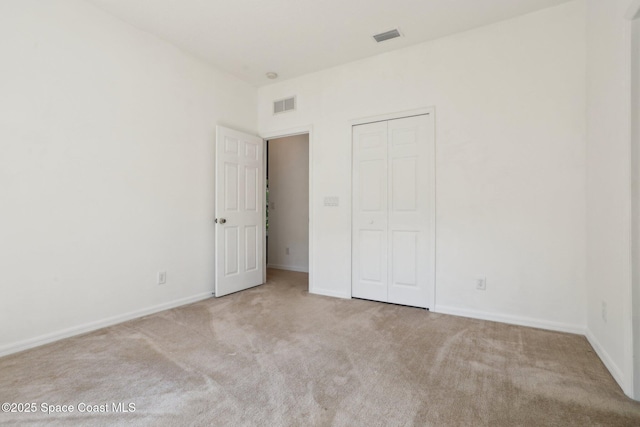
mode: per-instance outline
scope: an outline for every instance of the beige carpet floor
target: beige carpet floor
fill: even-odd
[[[0,413],[0,425],[286,426],[640,426],[640,404],[625,397],[584,337],[432,313],[425,310],[360,300],[343,300],[307,294],[306,274],[271,270],[266,285],[218,299],[210,299],[58,342],[0,359],[0,402],[37,403],[38,413]],[[43,405],[74,405],[75,412],[48,415],[41,412]],[[135,412],[114,413],[113,403],[135,404]],[[86,412],[86,404],[106,407],[110,412]]]

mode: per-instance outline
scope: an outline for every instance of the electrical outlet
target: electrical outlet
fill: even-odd
[[[291,248],[287,247],[285,249],[285,254],[288,255],[290,254],[290,249]]]
[[[479,290],[486,290],[486,278],[484,277],[477,277],[476,280],[476,289]]]
[[[166,272],[162,271],[160,272],[158,272],[158,283],[159,285],[164,284],[166,284]]]
[[[602,319],[606,324],[607,320],[607,303],[604,301],[602,301],[601,304],[601,313]]]

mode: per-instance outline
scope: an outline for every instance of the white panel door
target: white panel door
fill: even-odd
[[[418,116],[353,126],[353,213],[352,296],[362,298],[426,308],[430,305],[430,294],[433,288],[434,270],[434,165],[434,124],[432,115],[427,114]]]
[[[431,233],[433,222],[432,189],[435,185],[431,182],[434,130],[429,114],[388,121],[388,148],[389,152],[388,191],[390,197],[388,223],[389,264],[388,279],[388,302],[426,308],[429,304],[429,290],[432,289],[433,270],[431,249],[434,237]]]
[[[378,122],[353,127],[353,166],[353,216],[352,239],[353,245],[352,296],[356,297],[381,301],[387,301],[387,151],[387,122]]]
[[[260,138],[217,125],[216,132],[216,223],[215,296],[218,297],[249,288],[263,283],[263,237],[264,189],[263,142]]]

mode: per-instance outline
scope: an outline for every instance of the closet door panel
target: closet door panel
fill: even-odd
[[[352,297],[383,301],[387,302],[388,280],[388,242],[387,231],[388,204],[387,171],[388,167],[387,122],[353,126],[353,213],[352,240],[353,244],[352,265]]]
[[[431,279],[430,224],[432,218],[430,201],[431,191],[430,173],[432,161],[433,135],[430,128],[430,116],[423,115],[388,121],[388,153],[390,169],[388,175],[388,189],[391,200],[388,217],[389,264],[388,269],[388,302],[421,307],[428,307],[428,291]]]

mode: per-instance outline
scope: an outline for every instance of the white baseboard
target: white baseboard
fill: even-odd
[[[617,383],[618,383],[627,396],[631,397],[631,390],[624,378],[622,371],[610,356],[592,332],[587,328],[585,332],[585,336],[594,350]]]
[[[307,267],[303,267],[289,266],[277,264],[267,264],[267,268],[271,268],[275,269],[291,271],[308,273],[309,271]]]
[[[624,378],[622,371],[609,355],[597,339],[588,328],[578,325],[562,323],[509,315],[496,314],[479,311],[446,306],[436,305],[434,312],[491,321],[550,330],[577,334],[585,336],[592,347],[612,376],[626,394],[630,396],[630,388]]]
[[[436,305],[435,309],[430,310],[436,313],[448,314],[453,315],[471,318],[498,322],[549,330],[584,335],[585,333],[585,327],[581,325],[570,324],[566,323],[549,321],[519,316],[491,313],[475,310],[440,305]]]
[[[10,344],[0,347],[0,357],[15,353],[46,344],[56,341],[96,330],[155,313],[206,299],[213,296],[212,292],[204,293],[172,301],[143,309],[115,316],[73,327]]]

